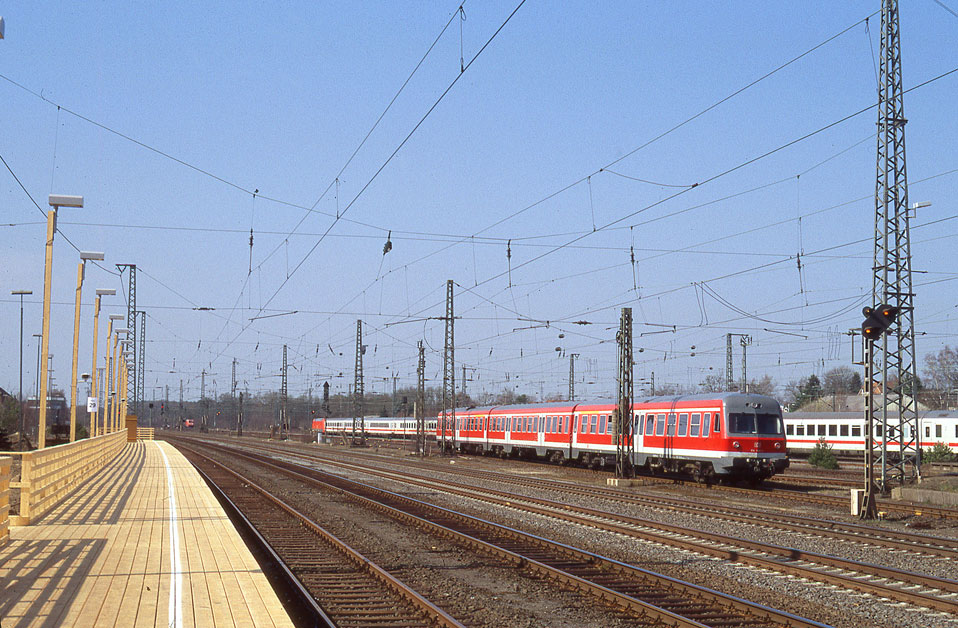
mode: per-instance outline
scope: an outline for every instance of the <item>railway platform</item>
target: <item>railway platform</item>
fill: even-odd
[[[227,626],[284,627],[293,625],[275,592],[219,503],[191,464],[168,443],[155,441],[128,443],[117,457],[49,513],[30,526],[11,528],[10,542],[0,549],[0,627],[9,628],[16,626],[140,626],[215,627]]]

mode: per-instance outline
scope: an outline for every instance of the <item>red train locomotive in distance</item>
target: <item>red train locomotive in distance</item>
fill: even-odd
[[[703,395],[647,397],[635,400],[633,410],[634,466],[647,472],[681,472],[703,481],[721,480],[758,482],[783,471],[789,466],[781,408],[775,399],[762,395],[731,393],[716,393]],[[616,444],[614,440],[616,403],[584,401],[485,407],[455,410],[455,444],[462,452],[506,456],[545,457],[554,462],[573,461],[598,468],[615,464]],[[452,426],[446,425],[446,439],[452,436]],[[443,436],[437,428],[437,439]]]

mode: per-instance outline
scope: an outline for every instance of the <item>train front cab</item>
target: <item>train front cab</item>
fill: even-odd
[[[770,397],[746,394],[730,394],[724,399],[725,429],[721,436],[724,447],[724,453],[717,462],[717,470],[733,480],[761,481],[785,470],[789,465],[782,412],[778,402]]]

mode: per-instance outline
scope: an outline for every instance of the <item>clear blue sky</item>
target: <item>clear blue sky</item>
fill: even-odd
[[[7,37],[0,43],[0,153],[44,212],[48,193],[83,194],[84,210],[62,209],[55,247],[51,348],[57,386],[68,389],[74,288],[78,248],[106,253],[104,268],[90,267],[84,289],[80,370],[90,371],[94,288],[126,289],[113,264],[134,263],[139,267],[138,306],[148,313],[146,397],[177,396],[181,378],[188,398],[198,398],[201,369],[209,371],[208,392],[229,392],[230,364],[235,357],[241,390],[278,390],[283,343],[289,346],[289,389],[297,395],[328,380],[338,392],[351,384],[356,320],[364,320],[366,390],[382,391],[394,373],[402,386],[415,383],[416,341],[426,339],[429,384],[441,380],[445,280],[456,281],[456,360],[469,368],[468,390],[565,394],[571,353],[578,353],[578,395],[610,396],[615,389],[615,330],[622,305],[635,309],[636,378],[693,386],[710,374],[725,374],[725,333],[750,333],[749,378],[770,375],[780,384],[851,362],[851,342],[844,332],[861,324],[860,306],[870,299],[875,166],[874,109],[720,178],[686,189],[875,103],[880,2],[530,2],[522,6],[366,189],[362,190],[460,72],[460,48],[467,65],[514,9],[518,2],[467,2],[382,121],[333,186],[328,187],[458,7],[456,2],[199,3],[23,2],[3,5]],[[905,96],[910,201],[932,201],[912,223],[919,356],[958,342],[957,256],[958,72]],[[43,276],[44,217],[5,168],[0,170],[0,387],[17,390],[19,305],[9,290],[33,289],[26,303],[25,389],[33,391]],[[902,56],[906,89],[958,67],[958,18],[933,0],[901,3]],[[643,149],[631,151],[849,27],[849,31]],[[126,312],[120,296],[107,300],[104,314]],[[382,253],[390,230],[393,249]]]

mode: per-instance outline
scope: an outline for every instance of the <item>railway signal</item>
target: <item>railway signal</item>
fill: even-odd
[[[897,319],[900,309],[896,307],[886,304],[881,304],[874,308],[865,306],[862,311],[865,318],[861,327],[863,335],[866,339],[873,341],[879,339],[895,321]]]

